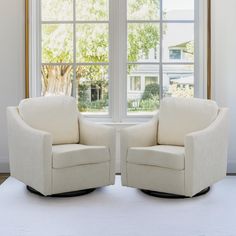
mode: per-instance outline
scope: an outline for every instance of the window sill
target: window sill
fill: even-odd
[[[121,121],[113,121],[111,117],[97,116],[87,116],[83,114],[82,115],[83,117],[89,121],[94,122],[98,124],[102,124],[111,126],[118,127],[126,126],[140,124],[147,122],[153,117],[154,113],[151,115],[152,114],[148,115],[138,116],[132,115],[134,116],[128,116]]]

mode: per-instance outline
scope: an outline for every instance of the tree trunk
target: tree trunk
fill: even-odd
[[[72,88],[72,84],[70,76],[70,71],[71,73],[72,67],[70,66],[43,66],[42,73],[42,95],[45,96],[53,96],[60,95],[71,96]]]

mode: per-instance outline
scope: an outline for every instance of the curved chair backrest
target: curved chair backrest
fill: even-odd
[[[184,137],[188,134],[192,132],[204,129],[208,126],[216,119],[219,109],[215,101],[195,98],[164,98],[161,102],[159,116],[158,139],[158,143],[165,145],[173,145],[184,146]]]
[[[19,105],[19,113],[24,121],[29,125],[34,128],[40,130],[45,131],[51,134],[53,139],[53,144],[65,144],[69,143],[73,144],[75,143],[79,143],[78,113],[75,99],[71,97],[67,96],[54,96],[50,97],[39,97],[22,100]]]

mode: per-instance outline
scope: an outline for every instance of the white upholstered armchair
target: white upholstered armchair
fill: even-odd
[[[177,98],[166,98],[162,100],[159,112],[152,120],[147,123],[127,128],[121,131],[121,161],[122,183],[125,186],[138,188],[149,194],[158,196],[175,197],[187,196],[191,197],[199,193],[203,193],[207,191],[211,185],[225,177],[226,173],[228,138],[228,110],[225,108],[218,108],[217,104],[213,101],[199,99]]]
[[[52,195],[64,193],[79,194],[88,192],[95,188],[104,186],[114,184],[115,174],[114,143],[115,133],[113,128],[93,123],[87,121],[78,113],[75,99],[71,97],[58,96],[54,97],[42,97],[22,100],[18,107],[10,107],[7,109],[8,129],[9,149],[10,167],[11,175],[26,184],[30,190],[39,192],[44,195]]]

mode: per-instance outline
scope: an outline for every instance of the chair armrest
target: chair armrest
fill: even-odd
[[[81,144],[93,146],[105,146],[109,148],[110,156],[111,157],[110,164],[110,184],[113,184],[115,180],[115,147],[116,139],[115,134],[115,129],[106,125],[98,124],[88,121],[80,115],[79,116],[79,122],[80,142]]]
[[[8,136],[9,155],[10,163],[10,167],[11,175],[19,180],[32,187],[36,189],[45,195],[51,195],[51,179],[52,157],[52,138],[50,134],[46,132],[34,129],[25,123],[20,116],[16,107],[8,107],[7,110]]]
[[[227,108],[221,108],[215,121],[209,126],[206,129],[188,134],[185,138],[185,155],[186,153],[185,162],[185,191],[187,196],[192,196],[203,189],[211,185],[217,181],[225,177],[226,173],[227,163],[228,135],[228,121],[229,117]]]
[[[126,170],[127,162],[127,156],[128,148],[131,147],[145,147],[150,146],[157,145],[157,139],[158,117],[158,112],[150,121],[143,124],[137,125],[131,127],[125,128],[121,130],[121,149],[120,153],[121,159],[121,165],[122,183],[123,185],[127,185],[127,168]]]

